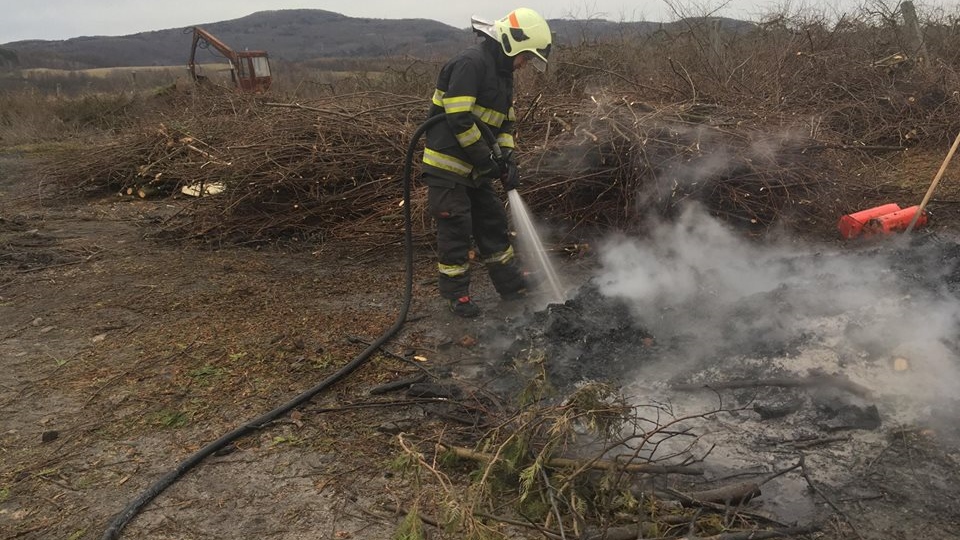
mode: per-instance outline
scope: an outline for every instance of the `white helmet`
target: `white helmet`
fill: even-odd
[[[545,71],[552,42],[552,35],[547,21],[534,10],[527,8],[517,8],[505,17],[492,23],[473,17],[471,22],[474,29],[492,38],[500,44],[505,54],[512,57],[523,52],[530,52],[533,66],[541,72]]]

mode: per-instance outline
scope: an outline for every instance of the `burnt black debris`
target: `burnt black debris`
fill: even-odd
[[[581,288],[575,297],[561,304],[552,304],[545,310],[525,315],[521,334],[505,352],[505,359],[511,363],[518,358],[527,358],[531,354],[542,353],[549,384],[562,392],[585,380],[619,382],[647,358],[656,357],[652,333],[634,317],[625,301],[604,296],[595,282],[590,281]]]
[[[689,369],[672,375],[668,383],[695,384],[734,379],[763,379],[806,376],[801,369],[792,367],[791,359],[801,355],[806,347],[833,347],[839,355],[839,364],[827,374],[843,376],[846,362],[872,362],[888,356],[897,343],[891,334],[889,342],[883,342],[884,332],[877,332],[876,321],[852,317],[840,331],[841,344],[824,344],[826,338],[811,321],[843,316],[843,305],[809,299],[814,292],[817,299],[840,294],[850,281],[860,276],[838,276],[834,259],[870,260],[886,270],[862,279],[880,279],[875,288],[878,296],[949,299],[960,292],[960,244],[932,233],[908,238],[896,237],[847,246],[847,250],[794,254],[781,262],[784,267],[824,268],[823,273],[806,277],[725,304],[706,291],[682,303],[652,303],[646,306],[630,305],[626,300],[605,296],[595,279],[584,284],[572,299],[506,323],[519,336],[504,352],[501,373],[517,368],[517,360],[539,355],[549,383],[562,394],[586,379],[626,385],[638,369],[656,362],[686,362]],[[824,430],[875,429],[882,424],[876,406],[847,392],[831,398],[828,404],[804,391],[754,388],[731,393],[738,404],[751,407],[763,420],[787,417],[804,408]],[[960,328],[946,346],[960,356]],[[507,387],[524,385],[523,372],[520,377],[504,377]]]
[[[778,396],[774,396],[767,400],[758,400],[758,402],[754,403],[753,410],[759,415],[762,420],[767,420],[781,418],[797,412],[804,404],[803,399],[797,395],[797,392],[788,392]]]
[[[881,426],[881,419],[877,406],[847,395],[833,393],[825,395],[821,392],[814,392],[814,404],[820,416],[818,424],[823,429],[827,431],[837,431],[861,429],[866,430],[875,430]]]
[[[954,294],[960,294],[960,243],[935,233],[912,237],[909,242],[894,243],[884,249],[891,262],[891,269],[906,280],[932,292],[944,290]]]

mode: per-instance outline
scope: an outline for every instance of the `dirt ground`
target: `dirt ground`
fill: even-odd
[[[0,540],[38,538],[99,539],[115,515],[149,486],[207,443],[303,392],[351,360],[393,323],[402,300],[404,272],[399,249],[332,245],[214,249],[149,239],[157,223],[178,209],[176,200],[149,201],[108,196],[91,200],[48,199],[38,187],[26,159],[8,154],[0,158],[0,363]],[[479,321],[454,321],[437,299],[429,251],[418,254],[411,319],[385,349],[351,376],[283,418],[239,440],[229,451],[210,457],[155,499],[122,531],[122,538],[185,538],[380,539],[393,537],[401,518],[395,508],[407,508],[415,496],[414,484],[391,466],[400,452],[396,433],[462,429],[424,401],[402,394],[369,395],[372,387],[427,371],[477,393],[493,382],[484,377],[514,336],[502,335],[526,320],[544,322],[544,299],[500,304],[485,278],[478,279],[475,295],[487,312]],[[820,493],[795,473],[752,504],[788,523],[821,524],[820,539],[960,539],[960,452],[948,429],[886,421],[879,428],[843,431],[844,438],[803,447]],[[722,451],[725,473],[752,468],[767,473],[796,461],[798,444],[823,437],[792,425],[778,431],[743,410],[710,423],[721,444],[749,440],[740,453]],[[569,281],[583,283],[595,271],[598,260],[565,258],[560,269]],[[543,537],[518,528],[510,537]],[[695,383],[718,374],[703,370]],[[751,360],[741,357],[737,365],[747,371]]]

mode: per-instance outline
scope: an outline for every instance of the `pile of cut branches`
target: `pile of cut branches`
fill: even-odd
[[[528,123],[524,136],[525,145],[537,145],[537,151],[524,162],[533,179],[523,197],[541,215],[566,219],[574,229],[580,225],[626,230],[644,227],[647,216],[673,216],[685,202],[698,201],[716,215],[733,223],[764,227],[779,222],[814,218],[823,210],[812,202],[830,199],[827,195],[836,190],[834,162],[824,155],[831,148],[788,127],[746,125],[752,116],[748,111],[705,105],[655,106],[622,97],[586,100],[586,105],[565,101],[544,106]]]
[[[581,44],[559,43],[547,78],[525,73],[517,76],[520,158],[526,176],[525,201],[539,217],[566,225],[562,233],[579,236],[586,230],[642,230],[649,216],[671,216],[682,203],[696,200],[722,219],[762,230],[776,223],[791,228],[832,225],[837,216],[863,205],[862,195],[847,189],[871,190],[853,168],[884,167],[866,152],[886,153],[918,147],[945,149],[960,128],[956,21],[948,18],[925,25],[926,54],[907,48],[900,12],[866,12],[836,20],[815,14],[782,12],[754,24],[708,17],[688,17],[653,32],[628,33],[604,42],[585,38]],[[211,185],[224,188],[218,197],[203,198],[166,227],[178,236],[220,241],[262,241],[287,236],[384,242],[400,235],[401,172],[408,139],[425,116],[429,95],[405,96],[412,88],[432,88],[431,73],[424,71],[394,88],[323,97],[300,103],[264,103],[262,98],[199,89],[162,96],[168,107],[155,106],[139,127],[65,156],[43,172],[69,189],[155,194],[203,193]],[[415,193],[418,235],[428,230],[420,190]]]
[[[365,93],[308,103],[263,103],[245,96],[200,93],[178,101],[156,123],[148,124],[135,131],[67,153],[45,168],[44,177],[84,192],[138,194],[142,197],[218,193],[214,196],[198,198],[189,210],[166,224],[167,231],[186,237],[235,242],[263,241],[290,236],[338,237],[397,234],[401,188],[400,172],[408,138],[424,115],[424,100],[381,93]]]
[[[400,237],[403,160],[412,134],[424,117],[425,99],[369,92],[300,103],[264,103],[253,98],[219,93],[181,96],[157,118],[149,118],[137,129],[65,155],[46,168],[45,176],[79,191],[163,196],[220,192],[216,197],[201,197],[164,227],[171,234],[219,242],[261,242],[290,236],[330,240],[385,242]],[[763,227],[791,217],[821,196],[831,168],[815,155],[816,143],[785,131],[776,134],[736,124],[739,111],[687,106],[652,106],[622,98],[603,101],[556,96],[546,99],[520,122],[521,164],[528,175],[524,195],[533,211],[542,217],[574,224],[566,233],[580,234],[579,228],[639,230],[649,215],[669,216],[683,201],[698,200],[722,218]],[[416,190],[414,203],[417,235],[427,232],[422,190]]]

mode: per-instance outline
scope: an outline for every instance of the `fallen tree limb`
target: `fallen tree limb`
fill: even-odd
[[[771,516],[755,511],[748,511],[741,509],[735,509],[735,514],[745,517],[766,522],[783,527],[788,527],[789,525],[781,522]],[[693,504],[685,505],[708,510],[720,513],[725,513],[733,509],[738,505],[729,505],[706,501],[695,501],[688,499]],[[655,492],[656,496],[664,500],[680,500],[683,505],[682,499],[686,494],[669,488]]]
[[[806,377],[798,378],[745,379],[711,382],[700,384],[681,384],[673,385],[672,388],[679,391],[691,391],[705,389],[734,389],[770,386],[783,387],[806,387],[829,386],[844,390],[861,397],[867,397],[871,395],[871,390],[844,377],[836,375],[811,375]]]
[[[669,488],[665,489],[665,493],[679,501],[684,507],[705,507],[718,510],[726,506],[738,506],[746,503],[753,499],[762,495],[761,486],[776,478],[801,467],[803,462],[798,463],[781,471],[777,471],[768,475],[758,482],[744,482],[707,490],[684,492]],[[638,490],[633,496],[643,496]]]
[[[692,507],[701,506],[705,503],[713,503],[731,506],[743,504],[762,494],[759,484],[752,482],[744,482],[714,489],[691,492],[681,492],[674,490],[669,490],[670,494],[677,498],[683,506]]]
[[[545,465],[551,467],[571,467],[586,468],[596,470],[614,470],[637,473],[662,474],[703,475],[703,470],[699,467],[676,465],[662,465],[650,463],[620,463],[608,460],[579,460],[568,458],[554,457],[547,460]],[[488,462],[494,459],[494,455],[465,448],[439,443],[444,448],[452,452],[459,457],[476,461]]]
[[[801,472],[810,489],[822,498],[837,514],[843,518],[845,522],[849,525],[853,533],[858,539],[863,540],[862,536],[853,522],[847,514],[829,497],[814,483],[807,470],[805,460],[805,455],[801,454],[800,460]]]

